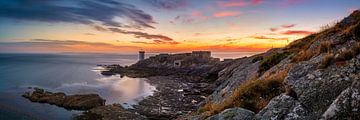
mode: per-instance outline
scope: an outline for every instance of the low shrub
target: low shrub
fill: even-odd
[[[360,54],[360,43],[355,43],[351,48],[341,51],[340,52],[335,59],[336,62],[349,60],[355,57],[359,54]]]
[[[256,113],[260,111],[262,109],[269,103],[272,98],[279,95],[285,91],[283,83],[284,78],[287,76],[288,72],[289,69],[286,69],[273,74],[266,77],[262,80],[252,79],[254,80],[249,80],[241,84],[238,89],[235,90],[231,95],[231,96],[226,99],[221,103],[208,103],[201,107],[198,111],[210,116],[218,113],[228,108],[235,107],[241,107],[252,111]]]
[[[339,62],[337,61],[344,61],[352,59],[354,55],[354,53],[351,49],[348,49],[341,51],[337,56],[335,60],[335,61]]]
[[[261,74],[262,74],[266,71],[270,69],[272,67],[276,65],[284,59],[288,57],[291,53],[289,52],[283,52],[279,53],[277,52],[275,53],[274,53],[271,55],[263,59],[260,64],[259,67],[258,73]]]
[[[256,56],[253,60],[252,58],[252,63],[254,63],[258,61],[263,60],[263,56]]]
[[[318,66],[319,69],[323,69],[329,66],[332,62],[334,58],[334,55],[330,53],[326,54],[323,58],[321,62]]]
[[[267,80],[252,80],[245,83],[235,92],[233,93],[233,97],[234,103],[233,101],[234,106],[236,106],[251,110],[251,111],[258,112],[267,105],[270,100],[274,97],[279,95],[284,92],[283,86],[282,82],[284,81],[280,79],[269,79]]]
[[[330,52],[332,48],[330,47],[332,47],[332,43],[328,41],[323,41],[319,44],[321,45],[318,47],[318,53],[325,53]]]
[[[312,50],[304,50],[300,52],[295,56],[293,57],[291,62],[295,63],[308,60],[310,59],[318,53]]]
[[[359,41],[360,39],[360,22],[359,22],[356,24],[352,25],[348,27],[344,30],[342,31],[342,35],[346,37],[354,39]]]

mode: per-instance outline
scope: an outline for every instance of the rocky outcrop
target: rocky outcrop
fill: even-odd
[[[146,120],[147,118],[133,111],[126,110],[123,108],[118,104],[113,104],[115,105],[110,105],[97,107],[89,110],[85,112],[81,115],[75,117],[74,119],[77,120]]]
[[[352,86],[344,90],[334,101],[330,106],[324,113],[322,116],[322,119],[329,120],[348,119],[360,119],[360,80],[356,80],[352,85]]]
[[[248,79],[257,75],[256,71],[258,70],[257,67],[259,63],[257,62],[253,63],[252,60],[256,57],[244,57],[246,58],[241,58],[236,60],[229,66],[219,72],[219,77],[216,81],[215,83],[218,87],[217,88],[207,99],[207,101],[210,101],[215,103],[222,102],[225,98],[229,97],[232,93],[240,84],[244,82]]]
[[[360,56],[349,61],[347,65],[339,68],[336,65],[330,66],[326,69],[316,69],[317,61],[322,56],[319,56],[311,60],[301,63],[294,67],[290,72],[286,80],[287,84],[289,84],[297,94],[300,102],[306,106],[312,112],[313,116],[319,118],[328,107],[336,98],[340,93],[349,87],[354,80],[359,79],[359,77],[356,73],[360,72],[356,69],[360,68],[359,60]]]
[[[211,117],[210,117],[205,120],[253,120],[255,114],[254,113],[254,112],[241,108],[229,108],[231,109],[227,109],[220,113]]]
[[[54,105],[68,109],[79,110],[86,110],[100,106],[104,106],[105,104],[105,100],[100,97],[100,96],[96,94],[76,95],[70,95],[68,96],[63,93],[59,92],[60,93],[55,93],[49,92],[39,88],[34,88],[34,91],[24,93],[22,96],[28,99],[33,102],[46,103]]]
[[[263,80],[275,73],[279,71],[287,70],[283,85],[287,92],[272,99],[260,112],[255,115],[255,119],[328,119],[332,120],[339,119],[359,119],[360,110],[359,101],[359,86],[360,72],[360,11],[358,10],[343,20],[332,27],[294,42],[284,48],[271,50],[259,55],[234,60],[231,65],[219,72],[219,77],[215,82],[218,87],[205,101],[211,105],[213,103],[220,104],[230,97],[235,90],[242,86],[246,81],[254,79],[259,80]],[[290,55],[284,58],[265,69],[264,68],[259,72],[261,65],[264,61],[261,57],[265,59],[268,55],[274,52],[290,52]],[[214,115],[209,118],[217,118],[219,115]],[[235,105],[230,107],[237,107]]]
[[[279,96],[272,99],[266,107],[257,114],[256,114],[255,118],[259,120],[270,120],[268,119],[277,120],[305,120],[305,119],[309,120],[311,119],[309,116],[309,112],[300,102],[289,96],[283,94]]]

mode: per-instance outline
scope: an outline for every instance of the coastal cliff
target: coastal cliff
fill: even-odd
[[[324,119],[328,120],[337,119],[360,119],[360,99],[359,92],[360,88],[359,84],[360,64],[360,11],[358,10],[333,26],[327,28],[318,33],[313,34],[302,39],[297,40],[282,48],[270,50],[262,54],[239,59],[229,66],[219,72],[219,78],[215,81],[221,81],[220,85],[205,101],[202,107],[199,107],[198,111],[188,116],[182,116],[182,119],[248,119]],[[245,114],[240,117],[236,114]]]
[[[158,87],[155,94],[144,99],[132,109],[124,109],[118,104],[97,107],[89,110],[75,119],[163,119],[196,120],[266,120],[270,119],[277,120],[287,119],[296,120],[313,120],[322,119],[326,120],[347,119],[360,119],[360,11],[358,10],[333,26],[328,27],[319,32],[293,42],[283,48],[272,49],[264,53],[227,61],[221,61],[206,54],[204,56],[196,53],[170,54],[162,54],[139,61],[131,66],[109,65],[102,65],[107,69],[101,73],[107,75],[119,74],[123,76],[148,78],[148,82]]]

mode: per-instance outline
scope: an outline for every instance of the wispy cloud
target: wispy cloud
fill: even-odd
[[[117,28],[109,28],[110,31],[118,33],[127,34],[131,34],[135,36],[137,38],[155,39],[159,39],[165,41],[173,41],[173,39],[169,37],[162,35],[155,35],[142,32],[134,31],[128,31]]]
[[[288,40],[290,39],[285,37],[279,38],[275,37],[261,36],[251,36],[248,38],[258,39],[271,40],[277,41],[280,40]]]
[[[186,15],[179,15],[174,18],[172,22],[171,20],[170,22],[175,24],[175,22],[180,23],[186,24],[196,22],[203,21],[207,21],[205,20],[209,19],[209,17],[204,15],[201,11],[200,11],[194,10],[196,11],[192,11],[190,14]]]
[[[257,5],[262,3],[264,1],[262,0],[229,0],[231,1],[226,1],[218,2],[218,6],[223,7],[241,7],[253,5]]]
[[[275,32],[279,30],[279,28],[270,28],[268,29],[272,32]]]
[[[284,24],[278,27],[272,27],[268,29],[272,32],[280,31],[278,30],[288,29],[292,28],[296,26],[296,24]]]
[[[212,15],[215,17],[231,17],[240,15],[240,12],[234,11],[219,11],[221,12],[216,12]]]
[[[285,25],[281,25],[281,27],[286,28],[292,28],[296,26],[296,24],[283,24]]]
[[[281,34],[286,35],[309,35],[315,33],[311,31],[301,30],[286,30],[288,31],[281,32]]]
[[[116,27],[121,27],[144,28],[154,28],[151,24],[156,23],[151,15],[148,14],[132,5],[113,0],[55,0],[51,1],[45,0],[2,0],[0,3],[0,17],[4,17],[28,21],[36,21],[56,23],[56,22],[77,23],[89,25],[93,25],[97,23],[100,23],[105,26]],[[131,21],[127,23],[121,22],[115,20],[116,17],[122,18]]]
[[[58,40],[38,39],[32,39],[32,40],[20,42],[0,42],[0,50],[3,51],[8,51],[17,52],[15,51],[24,52],[81,52],[113,52],[122,51],[130,49],[131,50],[135,50],[139,49],[139,47],[133,46],[122,46],[105,43],[99,42],[88,42],[84,41],[68,40]]]
[[[133,43],[144,44],[148,44],[155,45],[153,44],[157,45],[161,45],[159,44],[166,45],[173,45],[180,44],[180,42],[172,41],[166,41],[158,40],[154,40],[151,42],[137,41],[130,41]]]
[[[175,10],[184,9],[188,4],[187,0],[144,0],[144,1],[149,3],[155,7],[157,9],[173,10]]]

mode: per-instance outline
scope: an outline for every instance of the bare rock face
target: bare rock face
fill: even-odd
[[[231,92],[238,88],[238,86],[244,82],[248,79],[254,76],[256,76],[256,72],[259,68],[257,67],[259,63],[252,63],[252,59],[256,57],[249,57],[247,58],[242,58],[235,60],[235,62],[231,65],[219,72],[219,78],[216,82],[220,84],[216,85],[219,87],[208,97],[207,101],[215,102],[217,103],[221,102],[232,94]]]
[[[210,117],[205,120],[253,120],[255,113],[251,111],[246,109],[240,108],[229,108],[231,109],[227,109],[220,113],[216,115]]]
[[[360,81],[355,81],[352,86],[343,91],[334,101],[330,106],[324,113],[322,116],[322,119],[329,120],[348,119],[360,119]]]
[[[279,96],[274,98],[273,98],[267,106],[257,114],[256,114],[255,118],[259,120],[270,120],[268,119],[277,120],[298,120],[311,119],[309,116],[309,111],[301,105],[301,103],[293,98],[289,96],[283,94]]]
[[[351,60],[344,66],[338,67],[334,65],[322,70],[320,69],[316,69],[316,66],[322,55],[314,58],[308,61],[301,63],[297,65],[290,71],[288,76],[285,80],[292,88],[297,94],[300,102],[309,109],[316,118],[320,118],[321,116],[341,93],[350,86],[353,81],[359,79],[358,75],[358,68],[360,68],[359,56]]]
[[[28,99],[33,102],[46,103],[54,105],[68,109],[81,110],[86,110],[100,106],[104,106],[105,104],[105,100],[100,97],[100,96],[96,94],[76,95],[72,95],[68,96],[61,92],[57,93],[48,92],[42,89],[36,88],[35,87],[33,92],[27,92],[22,95],[24,97]]]

